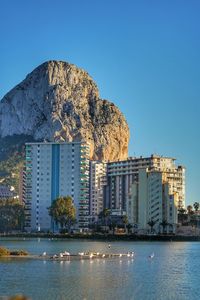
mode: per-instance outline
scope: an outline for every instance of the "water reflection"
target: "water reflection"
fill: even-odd
[[[21,293],[28,295],[33,299],[96,299],[122,300],[137,299],[181,299],[199,299],[199,293],[198,288],[199,280],[198,276],[200,265],[199,255],[200,251],[200,243],[177,243],[173,242],[169,243],[127,242],[112,242],[111,247],[111,252],[120,253],[126,253],[133,250],[136,253],[134,258],[96,259],[73,261],[51,261],[45,260],[33,261],[27,260],[23,261],[15,260],[0,260],[0,277],[0,291],[1,295],[8,295],[12,290],[12,294]],[[66,250],[72,253],[77,253],[81,251],[108,252],[108,243],[98,242],[59,240],[50,241],[41,239],[39,243],[37,239],[21,240],[5,240],[1,240],[1,245],[10,248],[14,248],[25,249],[33,253],[42,253],[45,251],[49,254],[53,254],[63,252]],[[148,256],[154,252],[156,256],[149,261]]]

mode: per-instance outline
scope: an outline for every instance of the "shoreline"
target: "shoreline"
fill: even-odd
[[[52,255],[44,255],[46,256],[40,255],[36,255],[32,254],[26,255],[8,255],[0,256],[0,262],[1,260],[2,259],[22,259],[35,260],[61,261],[70,261],[74,260],[78,261],[85,260],[107,259],[126,258],[132,259],[135,257],[132,255],[128,255],[124,253],[123,254],[115,253],[104,253],[106,254],[101,253],[99,254],[93,254],[92,257],[88,254],[78,255],[80,254],[71,254],[67,256],[62,256],[62,257],[58,255],[55,257]]]
[[[150,241],[155,242],[153,241],[173,242],[173,241],[177,242],[184,241],[182,242],[189,241],[200,241],[200,236],[194,236],[162,235],[132,235],[134,234],[126,235],[122,235],[100,234],[57,234],[35,233],[19,233],[17,234],[0,234],[0,240],[3,238],[39,238],[60,239],[67,239],[90,240],[111,241]]]

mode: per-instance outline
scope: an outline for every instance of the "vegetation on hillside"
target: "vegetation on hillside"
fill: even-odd
[[[19,231],[23,230],[25,216],[24,213],[24,208],[22,204],[20,204],[18,200],[14,199],[6,199],[4,200],[0,200],[0,232],[6,232]]]
[[[20,171],[23,167],[24,163],[24,159],[22,155],[17,153],[13,153],[13,154],[9,159],[2,161],[0,161],[0,184],[2,184],[10,187],[13,186],[17,195],[19,192],[19,181]]]
[[[26,142],[32,142],[34,141],[32,137],[31,136],[23,135],[16,135],[12,136],[9,136],[4,138],[0,138],[0,184],[3,184],[8,186],[12,186],[14,187],[17,194],[18,194],[20,169],[23,168],[25,156],[25,150],[24,152]]]

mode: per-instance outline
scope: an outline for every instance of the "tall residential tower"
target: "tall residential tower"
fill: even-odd
[[[165,173],[160,171],[150,170],[144,168],[139,170],[138,182],[133,183],[129,199],[127,202],[127,214],[130,225],[131,224],[136,228],[137,232],[144,233],[149,232],[152,225],[151,231],[160,232],[167,232],[174,233],[178,222],[177,218],[178,198],[178,192],[171,192],[170,185],[168,181],[166,181]]]
[[[27,230],[35,231],[38,230],[53,230],[53,223],[48,213],[48,208],[55,199],[60,196],[71,196],[73,200],[76,210],[77,227],[81,230],[88,230],[89,206],[89,157],[90,149],[89,144],[82,142],[75,142],[67,143],[26,143],[26,166],[25,170],[26,174],[25,181],[25,198],[26,220],[26,226]]]
[[[133,183],[138,181],[139,170],[142,168],[147,168],[150,170],[161,171],[162,173],[169,185],[170,194],[178,193],[178,207],[185,207],[185,168],[182,166],[176,166],[174,158],[167,157],[163,157],[158,155],[152,155],[146,158],[142,157],[137,158],[131,157],[126,160],[113,162],[108,163],[107,170],[107,176],[106,199],[106,206],[111,209],[126,210],[126,205],[131,189]]]

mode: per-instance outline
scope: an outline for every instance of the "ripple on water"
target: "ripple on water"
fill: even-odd
[[[200,242],[183,243],[139,242],[111,242],[111,250],[108,249],[108,243],[100,242],[76,241],[49,241],[41,238],[39,243],[37,239],[23,240],[9,240],[3,239],[0,244],[7,247],[25,249],[32,253],[38,254],[45,251],[52,254],[66,250],[73,253],[77,252],[90,250],[100,252],[108,252],[109,251],[118,253],[122,252],[135,251],[136,254],[134,260],[128,258],[107,260],[69,261],[60,262],[44,261],[32,261],[0,260],[0,295],[7,295],[13,293],[23,293],[37,300],[44,299],[82,299],[90,300],[107,299],[111,300],[124,299],[128,300],[147,299],[192,300],[199,299],[199,289],[198,291],[199,279],[198,277],[200,265],[199,255],[200,251]],[[149,260],[148,257],[153,251],[155,254],[154,260]]]

